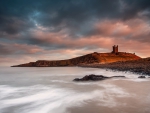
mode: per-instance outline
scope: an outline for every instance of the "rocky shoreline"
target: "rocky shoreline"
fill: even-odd
[[[139,74],[144,75],[149,75],[150,77],[150,58],[142,58],[144,59],[134,60],[132,61],[118,62],[106,64],[82,64],[78,66],[85,67],[98,68],[102,68],[107,70],[108,69],[114,70],[117,71],[126,71],[124,72],[128,71]]]
[[[81,80],[82,82],[85,81],[99,81],[113,78],[127,78],[124,76],[113,76],[109,77],[101,75],[89,74],[91,75],[87,75],[81,78],[76,78],[72,81],[80,82]],[[146,77],[142,75],[143,76],[138,76],[138,78],[145,79],[143,78],[147,78]]]

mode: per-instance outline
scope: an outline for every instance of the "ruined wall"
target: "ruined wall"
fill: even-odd
[[[112,47],[113,49],[112,53],[118,53],[118,44],[117,46],[115,45]]]

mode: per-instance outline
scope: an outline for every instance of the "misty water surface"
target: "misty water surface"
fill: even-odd
[[[150,78],[143,79],[139,79],[138,75],[130,73],[120,72],[107,71],[103,69],[91,68],[67,67],[58,67],[34,68],[36,67],[29,68],[25,68],[17,67],[13,68],[7,67],[5,68],[1,67],[0,70],[0,113],[150,113]],[[126,76],[126,78],[117,78],[100,81],[94,82],[72,82],[73,78],[81,77],[80,78],[88,74],[98,74],[106,76],[118,76],[116,75]]]

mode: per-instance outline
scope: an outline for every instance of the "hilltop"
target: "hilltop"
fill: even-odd
[[[140,59],[140,57],[132,53],[120,52],[118,52],[118,46],[113,46],[113,51],[109,53],[98,53],[96,52],[89,54],[74,58],[70,59],[62,60],[51,60],[53,61],[47,60],[39,60],[35,62],[33,62],[17,65],[11,67],[49,67],[66,66],[77,66],[83,64],[94,64],[96,63],[101,64],[105,64],[114,62],[123,61],[136,60]]]

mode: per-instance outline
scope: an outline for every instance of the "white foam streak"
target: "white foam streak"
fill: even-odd
[[[7,73],[4,75],[0,75],[0,83],[6,85],[0,85],[0,113],[10,113],[8,112],[15,113],[67,113],[69,108],[79,107],[86,108],[86,104],[92,106],[91,103],[98,105],[105,108],[114,108],[119,106],[123,107],[126,103],[123,103],[125,99],[131,100],[137,100],[134,102],[139,102],[139,97],[143,99],[140,100],[146,102],[145,105],[150,103],[148,94],[149,90],[149,84],[150,78],[142,79],[138,78],[138,75],[132,73],[116,72],[93,68],[81,68],[69,67],[67,68],[59,68],[59,72],[58,68],[20,68],[14,73]],[[94,74],[108,76],[126,76],[126,78],[115,78],[102,81],[94,82],[75,82],[71,80],[78,77],[82,77],[89,74]],[[25,74],[19,76],[18,71]],[[127,84],[130,83],[134,86],[130,88],[130,85]],[[129,105],[130,107],[130,101],[127,101]],[[35,69],[34,74],[31,72]],[[139,87],[142,91],[138,91]],[[17,80],[11,78],[18,78]],[[147,108],[149,107],[144,107]]]
[[[46,86],[43,86],[44,89],[43,91],[39,91],[37,90],[34,94],[16,98],[18,97],[7,99],[2,99],[0,102],[0,111],[8,108],[12,106],[19,106],[22,105],[20,104],[25,105],[19,109],[18,110],[16,113],[18,112],[27,113],[66,113],[67,108],[75,106],[82,106],[84,105],[86,100],[92,100],[99,101],[99,105],[103,106],[112,107],[117,105],[117,102],[114,100],[116,95],[120,97],[126,97],[130,95],[122,90],[122,89],[115,86],[109,85],[101,85],[99,86],[106,88],[102,90],[95,90],[91,92],[87,92],[83,93],[72,91],[74,90],[58,88],[54,87],[44,88]],[[14,88],[15,90],[6,93],[11,93],[7,95],[21,93],[23,93],[19,91],[28,91],[26,90],[21,90],[27,88]],[[27,87],[32,91],[33,89],[35,92],[35,88],[39,88],[38,87],[32,86],[31,87]],[[40,86],[40,90],[41,88],[42,86]],[[11,89],[13,89],[12,86]],[[110,88],[112,89],[107,89]]]

